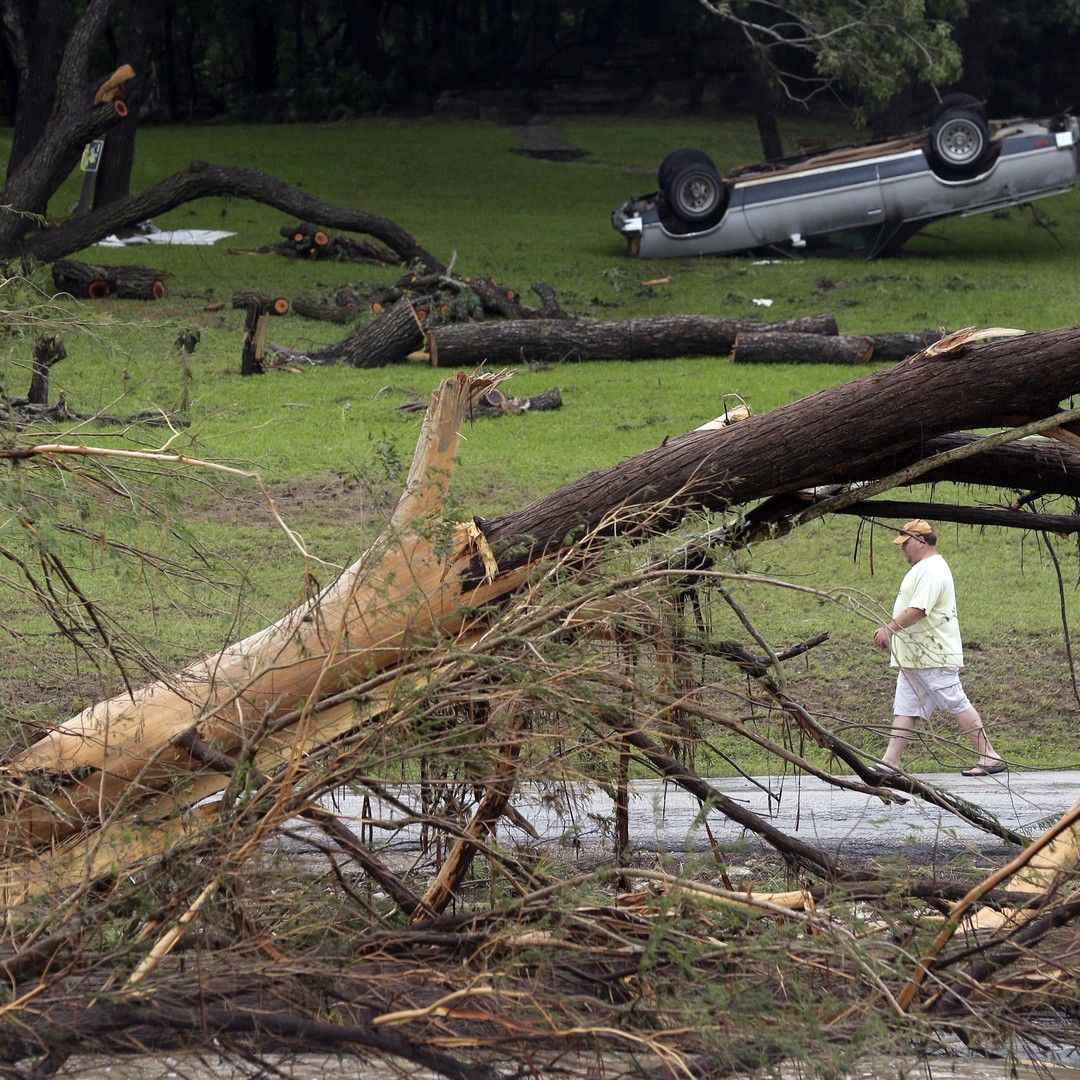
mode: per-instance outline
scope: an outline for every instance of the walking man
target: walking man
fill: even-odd
[[[981,717],[964,692],[959,675],[963,654],[953,579],[948,564],[936,549],[937,537],[928,521],[920,519],[908,522],[893,543],[899,546],[910,567],[901,584],[890,621],[875,630],[874,646],[891,652],[891,666],[898,669],[892,731],[882,763],[871,770],[883,777],[893,773],[919,719],[925,722],[936,707],[952,712],[960,731],[970,739],[978,758],[977,764],[962,771],[964,776],[985,776],[1006,771],[1007,766],[990,744]]]

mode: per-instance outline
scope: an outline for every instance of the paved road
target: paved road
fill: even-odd
[[[951,855],[966,848],[987,853],[1008,847],[1002,841],[925,802],[909,796],[904,805],[888,805],[876,796],[837,788],[814,778],[792,776],[713,780],[718,789],[787,833],[819,848],[849,856],[893,853],[910,855],[938,850]],[[976,805],[1016,832],[1036,837],[1080,797],[1080,772],[1014,772],[986,778],[967,778],[954,774],[920,774],[920,779]],[[632,784],[630,827],[634,845],[640,851],[704,851],[710,847],[709,835],[699,819],[698,803],[673,785],[646,779]],[[528,819],[544,843],[570,842],[595,843],[610,835],[611,800],[600,788],[581,787],[562,806],[536,789],[527,789],[514,800],[514,807]],[[708,824],[714,838],[725,845],[757,839],[714,810]],[[420,826],[404,825],[395,837],[394,846],[406,850],[419,847]],[[335,807],[359,827],[362,800],[348,795],[336,800]],[[527,846],[537,844],[524,829],[502,822],[500,836]],[[385,821],[400,816],[389,808],[373,802],[371,816]]]

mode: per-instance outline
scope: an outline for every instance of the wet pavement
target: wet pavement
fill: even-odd
[[[711,782],[718,790],[784,832],[820,849],[847,856],[926,854],[935,850],[950,855],[970,850],[988,854],[1015,850],[1014,846],[921,799],[903,793],[904,802],[889,803],[877,795],[835,787],[813,776],[785,776],[716,779]],[[1080,799],[1080,773],[1060,771],[1013,771],[989,777],[970,778],[955,774],[919,774],[919,779],[976,806],[1014,832],[1035,838]],[[629,810],[631,843],[636,850],[650,852],[689,852],[710,850],[710,835],[721,845],[759,844],[758,839],[716,810],[709,812],[707,829],[697,801],[675,785],[658,780],[638,780],[631,784]],[[514,799],[514,807],[531,825],[539,840],[521,825],[500,822],[500,840],[530,846],[602,843],[612,835],[613,810],[610,795],[598,786],[580,785],[555,789],[523,788]],[[359,830],[363,799],[346,794],[333,801],[333,807]],[[393,846],[407,851],[420,846],[420,825],[403,825],[394,835]],[[402,815],[372,798],[370,816],[386,822]],[[417,796],[404,786],[393,793],[408,803]]]

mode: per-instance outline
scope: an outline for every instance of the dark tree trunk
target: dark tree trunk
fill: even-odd
[[[752,44],[746,52],[746,68],[756,123],[766,161],[774,161],[785,157],[778,119],[779,95],[776,73],[767,51],[762,45]]]
[[[246,14],[250,32],[248,36],[251,50],[251,68],[253,88],[256,94],[267,94],[277,90],[277,79],[278,27],[274,9],[269,7],[261,0],[247,4]]]
[[[129,196],[131,172],[134,160],[137,119],[146,96],[150,72],[154,31],[161,14],[162,0],[140,0],[127,8],[114,64],[128,63],[134,67],[137,77],[127,88],[128,115],[105,135],[105,149],[97,178],[92,207],[96,209]]]
[[[990,448],[954,464],[947,464],[923,474],[924,483],[933,483],[945,481],[999,487],[1019,491],[1032,490],[1039,493],[1064,495],[1080,499],[1080,449],[1052,440],[1027,440],[996,448]],[[978,441],[978,436],[951,432],[900,451],[891,450],[881,457],[879,471],[888,474],[922,459],[940,455]],[[837,480],[850,481],[869,478],[865,468],[859,462],[838,469]]]
[[[316,300],[308,297],[298,296],[292,302],[292,310],[298,315],[318,321],[324,321],[339,324],[345,324],[357,318],[359,314],[358,308],[344,306],[334,303]]]
[[[10,205],[18,211],[41,213],[51,196],[77,163],[87,142],[101,135],[121,119],[111,103],[94,105],[88,73],[90,58],[120,0],[91,0],[68,36],[49,94],[54,107],[43,129],[37,129],[38,116],[35,103],[29,103],[35,112],[24,119],[28,134],[17,136],[19,147],[17,163],[10,166],[4,187],[0,192],[0,205]],[[0,260],[17,254],[17,239],[33,225],[19,213],[0,215]],[[51,19],[57,17],[50,4],[40,13]],[[51,61],[47,56],[43,62],[47,67]]]
[[[62,0],[11,0],[3,5],[2,22],[10,53],[17,71],[18,87],[12,144],[7,167],[7,176],[11,175],[42,137],[54,104],[67,20],[70,5]],[[46,204],[40,199],[36,205],[23,207],[31,212],[43,212]]]
[[[835,335],[830,336],[798,333],[772,332],[760,333],[748,332],[739,334],[732,349],[731,358],[733,363],[772,363],[795,364],[805,363],[860,364],[870,362],[875,348],[867,336]]]
[[[348,45],[363,70],[376,82],[386,79],[393,71],[393,61],[382,48],[379,30],[379,22],[384,5],[382,0],[344,0],[343,11]]]
[[[818,315],[777,323],[755,323],[750,321],[691,315],[678,315],[609,322],[587,322],[564,319],[538,319],[455,324],[432,331],[439,366],[466,365],[484,360],[501,363],[544,362],[567,360],[629,360],[680,357],[690,355],[729,356],[738,334],[750,331],[779,331],[826,335],[836,335],[837,323],[832,315]]]
[[[442,263],[424,249],[412,236],[389,219],[359,211],[336,207],[255,170],[196,162],[141,193],[79,218],[70,220],[57,228],[24,237],[25,224],[10,215],[0,217],[0,259],[22,254],[47,263],[85,247],[110,234],[189,201],[210,196],[229,196],[253,199],[301,219],[319,221],[330,227],[368,234],[381,241],[405,261],[416,261],[429,271],[446,270]],[[7,189],[0,193],[0,203],[11,200]],[[111,106],[98,106],[113,116]]]

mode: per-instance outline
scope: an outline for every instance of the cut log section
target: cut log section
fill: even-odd
[[[802,364],[806,363],[845,364],[894,363],[912,356],[940,338],[941,333],[929,331],[921,334],[827,335],[798,332],[749,330],[739,333],[734,345],[731,358],[733,363]]]
[[[778,323],[764,324],[705,316],[681,315],[606,322],[589,322],[567,319],[534,319],[476,324],[456,324],[438,328],[428,336],[432,362],[442,366],[470,366],[483,362],[501,363],[657,359],[691,356],[729,356],[740,333],[771,331],[835,336],[839,331],[834,316],[823,314]]]
[[[314,320],[342,324],[350,322],[359,317],[359,309],[354,305],[350,306],[313,299],[305,296],[296,296],[292,302],[292,309],[297,315]]]
[[[330,259],[373,262],[379,265],[395,264],[400,265],[403,261],[400,256],[386,247],[367,241],[358,241],[342,235],[331,235],[327,229],[309,222],[300,222],[294,225],[281,226],[280,232],[285,241],[275,249],[286,255],[322,260]]]
[[[104,299],[113,294],[125,299],[165,299],[166,287],[162,280],[166,271],[137,266],[126,266],[108,267],[91,265],[71,260],[59,260],[52,265],[53,280],[58,291],[65,292],[77,298]]]

